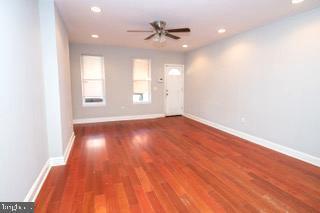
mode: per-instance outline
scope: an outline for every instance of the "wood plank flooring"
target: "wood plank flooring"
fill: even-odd
[[[75,126],[76,140],[68,162],[66,166],[54,167],[50,172],[36,201],[36,212],[100,212],[144,212],[148,213],[157,212],[284,212],[320,212],[320,168],[308,164],[243,140],[228,134],[196,122],[184,117],[170,117],[166,118],[147,120],[115,122]]]

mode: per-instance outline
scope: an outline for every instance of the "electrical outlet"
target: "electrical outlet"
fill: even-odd
[[[241,123],[246,123],[246,118],[244,117],[241,118]]]

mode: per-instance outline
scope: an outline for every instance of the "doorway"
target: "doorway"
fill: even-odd
[[[184,110],[184,65],[176,65],[166,64],[165,67],[165,112],[166,116],[169,116],[182,115]]]

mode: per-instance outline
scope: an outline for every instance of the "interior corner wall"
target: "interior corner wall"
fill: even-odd
[[[0,95],[1,99],[0,110],[0,130],[1,134],[0,145],[0,166],[1,170],[0,181],[0,201],[4,202],[23,201],[29,190],[38,176],[41,170],[49,158],[47,140],[44,89],[41,56],[40,26],[37,0],[19,1],[17,0],[1,1],[0,14],[0,25],[3,30],[0,34]]]
[[[47,121],[47,128],[49,151],[50,157],[58,157],[62,156],[62,129],[61,122],[60,99],[59,76],[58,58],[57,51],[56,31],[55,8],[53,1],[43,0],[39,0],[40,16],[42,48],[42,60],[44,76],[45,86],[46,113]]]
[[[190,52],[186,54],[185,97],[185,112],[217,124],[299,151],[315,157],[320,158],[320,64],[320,9],[316,9],[306,13],[284,19],[269,25],[249,31]]]
[[[61,157],[63,156],[73,131],[72,126],[72,116],[70,76],[69,49],[68,36],[63,22],[56,8],[53,0],[39,0],[40,15],[42,46],[42,57],[45,86],[46,108],[47,126],[49,150],[50,157]]]
[[[64,22],[60,15],[56,7],[55,11],[56,29],[57,52],[58,60],[59,77],[60,109],[61,115],[61,120],[62,148],[64,153],[73,134],[73,122],[72,107],[71,84],[70,64],[69,47],[69,42],[68,33]]]

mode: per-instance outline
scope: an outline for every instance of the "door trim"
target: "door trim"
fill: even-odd
[[[182,97],[182,116],[184,112],[184,88],[185,90],[184,83],[184,65],[182,64],[165,64],[164,67],[164,83],[163,92],[164,104],[163,109],[164,107],[164,112],[165,116],[170,116],[167,112],[167,100],[166,96],[167,80],[167,67],[174,66],[183,68],[182,69],[182,86],[183,90]]]

